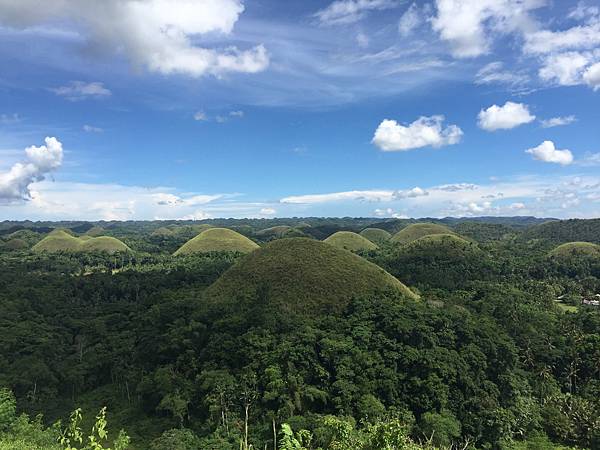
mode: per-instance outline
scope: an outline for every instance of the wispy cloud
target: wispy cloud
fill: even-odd
[[[545,119],[539,120],[543,128],[551,128],[555,127],[568,125],[574,123],[578,119],[573,115],[569,115],[571,116],[557,117],[543,120]]]
[[[73,101],[78,101],[92,98],[96,99],[108,97],[112,95],[111,91],[105,87],[103,83],[99,82],[90,82],[88,83],[80,81],[72,81],[67,85],[55,88],[51,88],[50,90],[59,96],[65,97],[67,99]]]
[[[314,14],[321,24],[328,25],[340,25],[353,23],[360,20],[372,11],[390,9],[397,6],[398,2],[394,0],[336,0],[325,8]]]

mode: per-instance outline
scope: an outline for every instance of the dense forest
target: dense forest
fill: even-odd
[[[296,218],[267,220],[209,220],[201,222],[3,222],[0,227],[0,449],[250,449],[600,449],[600,307],[594,304],[600,285],[600,220],[553,221],[530,218],[485,218],[474,220],[401,220]],[[215,240],[236,240],[220,229],[233,230],[244,238],[240,247],[210,247]],[[100,237],[112,237],[123,247],[93,247],[89,243]],[[333,242],[322,242],[338,231],[348,231]],[[56,247],[67,240],[73,248]],[[373,228],[387,232],[360,232]]]

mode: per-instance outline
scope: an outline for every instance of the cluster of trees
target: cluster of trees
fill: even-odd
[[[74,415],[76,426],[71,428],[71,449],[87,445],[98,420],[97,411],[107,405],[111,428],[128,430],[129,449],[263,449],[384,449],[461,448],[493,449],[600,448],[600,308],[579,308],[571,314],[556,307],[556,298],[563,294],[579,295],[600,291],[600,262],[583,256],[566,261],[546,257],[555,241],[522,239],[523,230],[504,224],[471,224],[463,230],[479,240],[469,252],[462,247],[442,252],[426,251],[407,253],[388,245],[362,255],[420,291],[422,301],[415,302],[387,292],[351,300],[342,312],[314,317],[262,305],[259,297],[244,304],[213,305],[203,301],[204,291],[241,256],[221,253],[176,258],[138,253],[128,255],[76,254],[33,255],[26,252],[0,254],[0,385],[14,393],[17,410],[4,408],[0,395],[0,446],[22,441],[22,449],[61,449],[61,432],[49,425],[61,419],[69,430],[70,413],[82,407],[83,423]],[[117,434],[111,434],[101,445],[125,449]],[[135,238],[152,244],[149,230]],[[74,444],[73,436],[83,436],[83,443]],[[338,227],[324,222],[314,227]]]

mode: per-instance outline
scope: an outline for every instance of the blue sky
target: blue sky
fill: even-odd
[[[600,5],[599,1],[517,0],[339,0],[335,1],[217,0],[48,0],[41,5],[35,0],[0,1],[0,219],[198,219],[216,217],[359,216],[393,217],[523,215],[566,217],[600,217]]]

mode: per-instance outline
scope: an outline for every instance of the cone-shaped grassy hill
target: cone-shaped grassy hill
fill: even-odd
[[[272,307],[311,315],[315,315],[328,311],[341,311],[351,298],[364,296],[387,290],[398,292],[408,298],[413,299],[419,298],[402,283],[378,266],[352,253],[318,241],[304,238],[278,239],[246,256],[221,276],[206,292],[207,300],[218,304],[245,305],[249,299],[254,305],[256,301],[264,302],[264,307],[268,309]]]
[[[445,289],[456,289],[464,285],[468,281],[485,277],[492,269],[490,258],[474,243],[453,234],[434,234],[417,239],[407,244],[397,246],[391,259],[383,262],[392,274],[402,281],[412,285],[425,284]]]
[[[69,252],[95,252],[97,251],[111,253],[130,250],[128,246],[121,241],[115,238],[106,236],[96,237],[85,236],[80,238],[73,236],[62,230],[53,230],[51,233],[35,245],[32,249],[37,252],[58,252],[62,251]]]
[[[407,244],[402,251],[408,253],[418,253],[423,256],[424,255],[442,256],[446,257],[451,256],[463,256],[474,251],[480,251],[476,244],[454,234],[431,234],[412,241]]]
[[[447,234],[454,235],[455,233],[445,226],[431,223],[415,223],[407,226],[394,235],[391,239],[392,243],[405,244],[414,241],[425,236],[440,234]]]
[[[130,251],[130,248],[120,240],[113,237],[103,236],[89,239],[83,241],[81,245],[80,251],[87,252],[95,252],[97,251],[111,253]]]
[[[196,253],[202,253],[224,251],[248,253],[260,247],[258,245],[246,237],[232,230],[221,228],[211,228],[204,231],[197,236],[187,242],[174,253],[174,255],[180,255]]]
[[[342,231],[338,231],[323,241],[326,243],[336,247],[351,251],[375,250],[378,246],[364,237],[354,232]]]
[[[71,251],[77,251],[80,249],[81,243],[80,239],[71,235],[64,230],[55,229],[35,245],[32,249],[37,252],[48,252]]]
[[[600,259],[600,246],[596,244],[585,242],[570,242],[558,246],[550,252],[550,257],[563,258],[567,258],[580,256],[599,257]]]
[[[2,248],[8,251],[12,251],[23,250],[29,248],[29,244],[24,240],[19,238],[12,238],[2,244]]]
[[[105,234],[105,229],[99,226],[94,226],[88,230],[85,234],[85,235],[93,237],[96,237],[101,236]]]
[[[360,232],[361,236],[378,245],[384,244],[390,240],[392,236],[388,231],[382,229],[376,228],[367,228]]]
[[[283,225],[279,225],[281,226],[276,226],[264,229],[259,231],[254,234],[259,237],[280,237],[287,233],[288,231],[292,230],[292,226]]]

